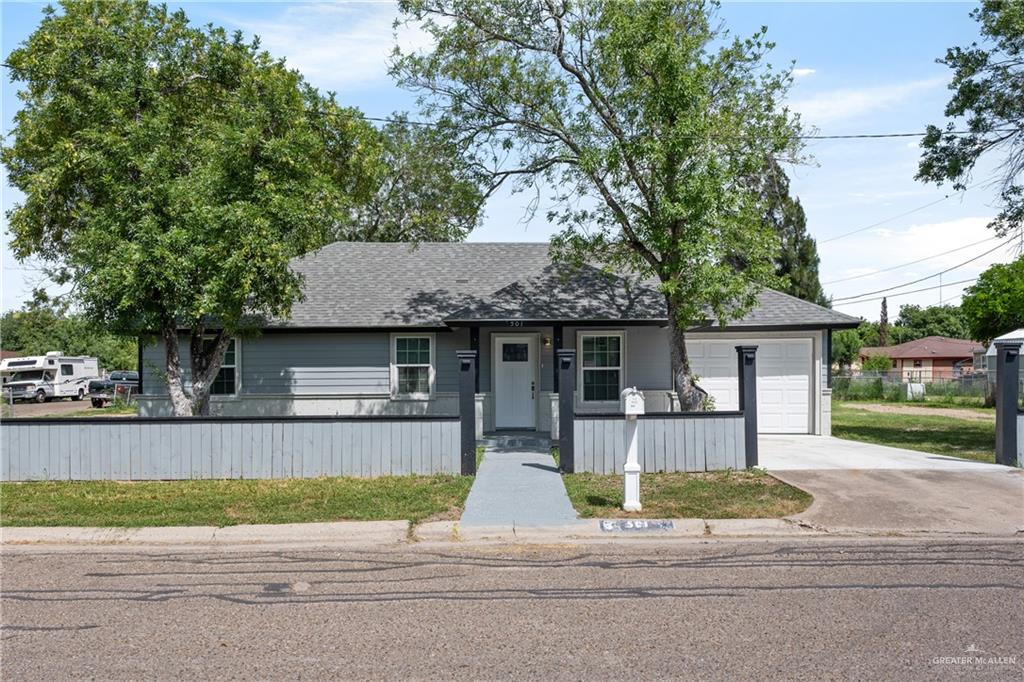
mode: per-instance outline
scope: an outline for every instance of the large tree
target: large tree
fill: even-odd
[[[789,180],[781,166],[773,159],[764,181],[763,192],[766,209],[765,220],[780,238],[780,249],[775,259],[775,270],[781,281],[780,289],[794,296],[830,308],[830,302],[824,292],[819,279],[819,267],[820,261],[815,241],[806,230],[806,215],[798,197],[791,196]]]
[[[951,181],[956,189],[966,189],[977,161],[987,155],[1000,156],[999,178],[1001,211],[991,224],[1000,235],[1020,233],[1024,219],[1024,186],[1021,181],[1024,164],[1024,2],[1013,0],[984,0],[970,15],[979,22],[984,44],[950,48],[941,61],[955,72],[950,87],[954,94],[945,108],[945,115],[952,120],[943,129],[930,125],[922,143],[923,151],[917,178],[938,183]],[[959,134],[965,126],[968,134]]]
[[[84,316],[70,309],[65,300],[49,298],[43,291],[37,290],[29,301],[18,310],[6,312],[0,320],[3,350],[20,352],[25,355],[42,355],[51,351],[61,351],[69,355],[95,356],[101,367],[107,370],[137,369],[138,339],[118,335],[98,327]]]
[[[987,343],[998,336],[1024,327],[1024,256],[1021,256],[1011,263],[994,265],[980,275],[976,283],[967,288],[961,303],[961,309],[973,339]]]
[[[385,241],[460,241],[479,225],[490,179],[466,153],[465,144],[453,131],[431,126],[420,126],[403,115],[397,115],[379,131],[383,149],[382,164],[384,168],[379,185],[370,200],[357,208],[352,222],[341,227],[339,238],[346,240]]]
[[[922,307],[915,305],[903,305],[900,309],[899,316],[895,323],[897,327],[903,329],[908,341],[927,336],[943,336],[955,338],[970,338],[970,331],[960,307],[949,305],[939,305]]]
[[[23,102],[2,155],[11,183],[25,193],[25,200],[8,213],[16,257],[38,257],[52,264],[61,280],[74,282],[76,298],[92,321],[125,334],[157,333],[166,346],[166,378],[175,415],[207,413],[210,388],[231,338],[262,318],[284,316],[300,294],[300,280],[289,268],[289,259],[321,245],[339,226],[350,222],[355,205],[379,185],[379,137],[357,113],[314,91],[299,75],[237,35],[229,36],[221,29],[191,27],[184,13],[141,2],[67,2],[58,10],[46,7],[39,27],[5,60]],[[184,331],[191,357],[188,376],[180,361],[179,332]]]
[[[512,179],[520,189],[542,183],[554,188],[549,217],[564,229],[552,242],[556,255],[571,262],[593,261],[660,280],[670,321],[674,383],[684,409],[698,409],[703,396],[695,384],[685,346],[685,330],[712,318],[722,325],[754,307],[760,285],[775,282],[774,261],[779,239],[763,221],[766,206],[760,189],[771,160],[792,161],[799,149],[799,125],[782,104],[792,78],[765,63],[772,46],[762,31],[746,39],[734,39],[721,29],[712,3],[697,1],[506,0],[499,2],[448,0],[401,0],[403,14],[433,36],[434,46],[430,53],[398,52],[392,69],[401,84],[419,93],[424,110],[472,141],[496,182]]]

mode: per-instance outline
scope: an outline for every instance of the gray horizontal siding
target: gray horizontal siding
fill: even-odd
[[[0,476],[5,481],[55,480],[154,480],[307,478],[323,476],[347,476],[370,477],[385,475],[455,473],[459,471],[459,421],[454,419],[267,419],[259,420],[128,420],[105,423],[56,422],[4,422],[0,434],[2,449]]]
[[[745,468],[744,419],[742,415],[704,416],[679,416],[641,419],[637,420],[638,458],[644,472],[694,472]],[[575,471],[608,474],[622,474],[625,458],[626,420],[620,417],[596,418],[577,418],[574,423]]]
[[[336,396],[359,395],[388,395],[390,391],[389,363],[390,359],[389,334],[385,332],[366,333],[267,334],[239,341],[240,386],[239,395],[329,395]],[[162,376],[165,365],[164,343],[159,342],[143,349],[143,382],[145,395],[167,395],[166,384]],[[187,341],[180,344],[181,358],[187,381],[190,359]]]
[[[460,329],[453,332],[437,332],[436,337],[435,368],[435,392],[459,392],[459,370],[456,350],[470,350],[469,329]]]
[[[389,367],[389,334],[381,332],[352,334],[266,334],[257,338],[242,341],[241,366],[241,394],[338,395],[388,394],[390,390]]]

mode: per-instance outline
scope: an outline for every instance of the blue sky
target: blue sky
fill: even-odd
[[[798,77],[789,102],[822,134],[918,132],[927,124],[940,122],[948,95],[949,69],[934,62],[948,47],[977,41],[977,25],[969,17],[971,3],[752,3],[725,3],[720,15],[733,34],[748,35],[764,24],[777,47],[771,62],[782,65],[795,60]],[[915,139],[815,141],[807,148],[815,162],[791,170],[793,188],[807,211],[809,231],[819,240],[820,271],[827,293],[837,298],[855,296],[924,278],[997,247],[1000,243],[985,226],[993,214],[994,188],[984,185],[963,194],[913,181],[919,152]],[[385,116],[396,110],[416,110],[412,97],[394,86],[386,72],[385,60],[396,39],[391,26],[397,10],[390,2],[284,3],[182,3],[194,24],[211,23],[261,36],[264,47],[301,71],[318,88],[337,91],[339,100],[372,116]],[[529,196],[501,194],[488,203],[484,224],[470,239],[476,241],[544,241],[553,233],[540,214],[529,223],[520,220]],[[942,276],[942,288],[901,296],[904,291],[940,285],[935,277],[890,293],[891,316],[903,304],[957,303],[965,284],[950,284],[975,277],[992,263],[1011,261],[1014,252],[1006,245]],[[19,307],[45,278],[35,263],[17,263],[9,253],[5,232],[2,262],[2,306],[4,310]],[[4,2],[0,6],[4,57],[32,32],[39,20],[42,3]],[[5,72],[2,95],[2,123],[6,134],[19,102]],[[837,302],[836,309],[877,320],[879,301]],[[423,35],[407,30],[396,37],[404,47],[427,45]],[[4,183],[0,187],[5,210],[18,201],[18,194]],[[975,183],[992,177],[994,162],[977,169]],[[835,237],[882,221],[886,222],[850,237]],[[956,251],[905,267],[896,266],[952,250]],[[922,210],[914,210],[951,194],[950,198]]]

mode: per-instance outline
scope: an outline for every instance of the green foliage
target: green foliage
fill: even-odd
[[[972,338],[987,343],[996,337],[1024,326],[1024,256],[1019,256],[1013,263],[995,265],[981,274],[975,284],[967,288],[961,304],[961,309]]]
[[[871,355],[873,356],[866,357],[862,363],[862,370],[869,372],[887,372],[892,369],[892,361],[888,356],[882,355]]]
[[[942,336],[965,339],[972,337],[964,315],[960,307],[951,305],[939,305],[922,307],[915,305],[903,305],[900,309],[899,317],[896,322],[896,327],[902,327],[909,338],[904,340],[911,340],[928,336]]]
[[[115,335],[100,328],[80,314],[70,313],[65,305],[47,298],[44,292],[36,292],[35,297],[20,310],[5,313],[0,321],[3,349],[21,352],[26,355],[41,355],[58,349],[69,355],[96,356],[102,369],[108,370],[127,369],[137,369],[137,339]]]
[[[843,329],[833,333],[832,337],[831,354],[831,362],[837,364],[841,367],[848,367],[858,359],[860,350],[863,344],[859,333],[857,329]]]
[[[979,22],[984,42],[949,49],[942,61],[955,72],[950,87],[954,94],[945,108],[945,116],[952,119],[943,130],[930,125],[922,144],[923,151],[917,179],[939,183],[951,180],[956,189],[967,187],[976,162],[990,152],[1002,152],[1000,197],[1001,210],[992,224],[999,234],[1019,232],[1024,221],[1024,187],[1021,183],[1024,169],[1024,136],[1020,133],[1024,122],[1024,3],[1014,0],[983,0],[980,7],[972,10],[971,16]],[[954,132],[965,128],[970,132],[966,136]]]
[[[948,305],[923,307],[915,305],[905,305],[900,308],[900,315],[894,324],[887,325],[888,343],[883,343],[880,322],[863,321],[857,329],[836,331],[833,335],[832,348],[832,362],[847,367],[858,359],[861,348],[885,345],[896,345],[928,336],[945,336],[955,338],[976,338],[967,323],[966,315],[961,307]]]
[[[46,6],[40,26],[6,60],[12,80],[22,84],[9,142],[0,153],[11,183],[26,196],[10,213],[11,248],[18,259],[33,256],[55,265],[59,281],[74,281],[77,298],[89,320],[124,334],[161,331],[172,339],[176,324],[188,329],[192,337],[193,409],[202,411],[209,385],[200,378],[217,374],[226,344],[211,344],[204,353],[201,340],[211,322],[230,334],[257,324],[261,318],[286,316],[300,293],[301,280],[289,267],[289,259],[320,246],[380,184],[380,137],[355,112],[318,93],[282,62],[218,28],[194,29],[183,12],[141,2],[91,3],[67,1],[59,11]],[[177,360],[168,356],[170,383],[185,392],[171,368]]]
[[[405,115],[397,115],[380,132],[383,151],[382,163],[384,168],[380,184],[370,201],[356,209],[354,221],[341,230],[339,237],[346,240],[385,241],[461,241],[480,224],[488,179],[467,155],[464,142],[460,142],[454,130],[408,124]]]
[[[552,188],[550,218],[564,228],[553,241],[554,253],[570,262],[589,261],[660,278],[673,322],[673,361],[680,398],[694,397],[682,330],[707,319],[709,312],[722,325],[752,309],[760,286],[774,283],[778,236],[763,221],[766,209],[762,188],[772,160],[795,160],[800,148],[798,119],[782,106],[791,80],[788,71],[775,71],[765,61],[773,46],[761,31],[746,39],[735,39],[719,27],[713,3],[702,2],[639,1],[535,4],[462,2],[458,0],[404,0],[399,4],[406,18],[434,37],[432,52],[397,52],[392,70],[401,85],[420,93],[425,115],[436,118],[471,142],[480,166],[488,169],[495,185],[509,180],[520,191],[543,183]]]

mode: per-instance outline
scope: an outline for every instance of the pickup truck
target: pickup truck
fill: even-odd
[[[114,371],[105,379],[98,379],[89,382],[89,397],[94,408],[102,408],[106,403],[111,402],[119,398],[126,399],[137,392],[139,380],[138,372],[132,371]]]

